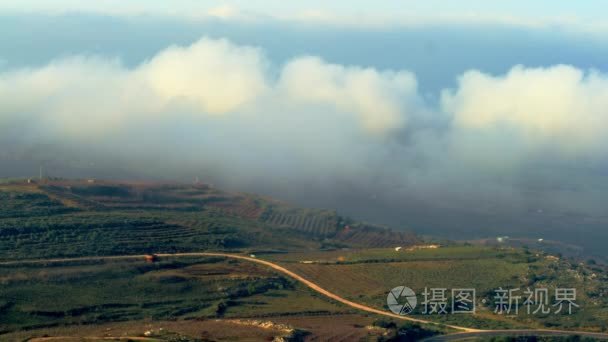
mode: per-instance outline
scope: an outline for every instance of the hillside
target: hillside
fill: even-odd
[[[377,247],[408,246],[419,242],[413,234],[395,231],[387,228],[355,221],[328,210],[298,208],[278,201],[250,194],[224,192],[203,184],[122,183],[97,181],[46,181],[40,184],[15,181],[0,186],[0,260],[18,259],[23,257],[38,258],[166,252],[183,252],[207,250],[237,250],[250,251],[269,249],[280,251],[356,247]]]
[[[167,341],[249,340],[371,340],[388,341],[405,332],[426,336],[453,332],[450,327],[407,323],[360,310],[312,290],[294,277],[262,265],[271,262],[349,301],[388,313],[385,296],[394,286],[407,285],[420,295],[426,287],[455,288],[474,287],[478,292],[478,311],[473,315],[427,316],[416,309],[411,316],[430,321],[479,329],[565,329],[598,332],[607,330],[608,312],[606,308],[608,273],[603,265],[578,263],[539,251],[502,245],[478,246],[450,242],[440,245],[426,245],[414,235],[350,219],[330,210],[298,208],[279,201],[251,194],[225,192],[204,184],[174,184],[55,180],[40,184],[17,181],[0,183],[0,340],[45,340],[46,336],[66,337],[77,336],[93,340],[128,336],[134,340]],[[499,288],[555,288],[564,286],[577,288],[580,309],[571,315],[495,315],[493,290]],[[199,252],[223,252],[233,256],[255,255],[247,260],[226,258]],[[153,263],[142,255],[165,252]]]
[[[374,249],[294,253],[271,255],[267,257],[308,279],[312,279],[323,287],[348,299],[368,304],[373,307],[386,309],[386,294],[393,286],[406,285],[420,295],[427,288],[447,289],[446,297],[451,297],[450,289],[469,288],[476,289],[477,302],[475,314],[422,315],[420,306],[411,314],[419,318],[432,318],[441,322],[485,329],[537,328],[542,329],[558,327],[562,329],[600,331],[608,331],[608,273],[606,267],[590,264],[578,263],[571,259],[560,258],[540,251],[502,247],[456,245],[432,249],[416,249],[397,252],[390,249]],[[576,301],[579,307],[570,314],[563,313],[528,314],[523,303],[526,297],[523,293],[526,289],[538,289],[545,288],[551,291],[562,287],[575,288],[577,292]],[[494,313],[497,301],[495,290],[500,289],[519,289],[517,306],[520,314],[499,315]]]

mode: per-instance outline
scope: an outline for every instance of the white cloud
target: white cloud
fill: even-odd
[[[387,136],[405,130],[412,136],[432,136],[450,140],[450,145],[466,149],[489,150],[508,144],[513,156],[527,156],[528,152],[551,151],[568,155],[591,155],[602,150],[608,139],[604,131],[608,121],[608,77],[598,72],[585,72],[570,66],[543,68],[515,67],[505,75],[493,76],[470,70],[460,78],[456,89],[443,91],[440,108],[432,109],[419,97],[415,75],[407,71],[382,71],[371,68],[330,64],[316,57],[302,57],[292,60],[282,67],[272,66],[260,49],[235,45],[225,40],[202,39],[187,47],[171,46],[137,67],[127,68],[118,61],[89,57],[75,57],[56,61],[40,68],[0,72],[0,129],[28,123],[29,133],[36,132],[46,136],[101,137],[143,120],[148,121],[160,120],[186,114],[200,118],[227,117],[226,122],[238,125],[237,120],[257,120],[269,123],[281,122],[284,128],[292,122],[317,125],[322,121],[332,125],[330,132],[346,127],[358,127],[347,139]],[[405,125],[410,121],[430,117],[434,124],[425,128]]]
[[[416,81],[410,73],[381,72],[371,69],[350,68],[327,64],[319,59],[301,59],[291,62],[283,69],[279,80],[273,78],[267,61],[260,49],[235,45],[225,40],[213,40],[204,38],[187,47],[171,46],[135,68],[129,69],[118,62],[95,58],[77,57],[57,61],[39,69],[27,69],[0,73],[0,122],[13,123],[27,118],[35,128],[37,123],[46,130],[54,130],[55,134],[82,136],[102,135],[138,120],[152,120],[185,112],[200,116],[246,114],[251,116],[283,114],[280,106],[300,107],[297,112],[312,112],[323,111],[326,115],[358,123],[363,134],[371,133],[381,135],[403,125],[407,112],[406,102],[416,96]],[[331,107],[318,108],[325,103]],[[261,113],[262,109],[275,113]]]
[[[250,184],[278,184],[289,192],[294,182],[334,184],[339,182],[400,193],[406,198],[412,194],[434,203],[438,201],[451,205],[452,194],[477,194],[486,191],[483,198],[496,197],[495,188],[508,196],[528,174],[538,172],[530,183],[539,179],[564,184],[576,177],[584,178],[589,172],[562,170],[573,165],[572,158],[600,163],[607,161],[605,128],[608,122],[608,76],[597,72],[585,72],[567,65],[544,68],[515,67],[505,75],[494,76],[471,70],[460,78],[456,88],[444,91],[439,106],[429,105],[418,95],[416,77],[407,70],[386,71],[369,68],[331,64],[315,57],[298,57],[282,66],[271,65],[260,49],[236,45],[224,40],[202,39],[187,47],[171,46],[137,67],[127,67],[118,61],[83,56],[59,60],[42,67],[0,72],[0,137],[10,139],[11,145],[27,145],[40,141],[78,147],[97,156],[121,157],[140,170],[149,171],[148,165],[157,165],[160,171],[212,170],[223,179]],[[529,167],[548,161],[557,171]]]
[[[281,77],[280,84],[295,101],[328,104],[333,105],[338,110],[355,113],[365,129],[374,133],[383,134],[391,130],[403,127],[409,110],[408,105],[417,105],[417,83],[414,75],[408,72],[380,72],[371,68],[348,67],[325,63],[317,57],[305,57],[293,61],[284,67]]]
[[[116,127],[122,125],[122,116],[139,112],[138,107],[146,104],[139,95],[132,96],[133,92],[142,92],[132,81],[128,72],[122,68],[118,62],[84,57],[76,57],[50,63],[40,69],[27,69],[0,73],[0,122],[5,122],[0,127],[17,122],[23,122],[34,131],[40,130],[42,134],[65,132],[76,135],[87,135],[98,131],[105,132],[107,128]]]
[[[252,14],[244,12],[235,6],[229,5],[224,4],[219,6],[210,8],[206,12],[207,15],[213,17],[226,20],[247,20],[253,16]]]
[[[28,123],[29,133],[36,132],[48,136],[101,137],[143,120],[152,121],[187,114],[200,118],[227,117],[226,122],[236,124],[245,117],[253,120],[281,122],[284,128],[292,122],[315,125],[323,121],[332,125],[330,132],[346,127],[358,127],[348,139],[390,136],[405,129],[411,135],[437,136],[441,139],[450,139],[450,145],[478,151],[509,147],[513,156],[525,156],[542,151],[572,156],[596,154],[603,150],[608,138],[604,131],[608,124],[608,76],[594,71],[587,72],[568,66],[541,68],[515,67],[505,75],[493,76],[470,70],[460,78],[456,89],[443,91],[440,108],[429,109],[419,95],[415,76],[409,71],[382,71],[371,68],[330,64],[316,57],[299,57],[280,67],[270,65],[262,51],[256,48],[235,45],[225,40],[203,39],[187,47],[171,46],[135,68],[127,68],[118,61],[87,57],[75,57],[56,61],[40,68],[0,72],[0,129]],[[440,124],[424,128],[405,125],[423,117],[433,116],[432,122]]]
[[[166,103],[176,100],[182,99],[193,102],[200,106],[200,110],[207,113],[218,114],[229,112],[237,109],[256,98],[265,91],[267,86],[266,73],[266,61],[260,50],[250,47],[242,47],[236,46],[225,40],[202,39],[188,47],[173,46],[161,52],[151,60],[138,68],[135,73],[146,81]]]
[[[595,72],[586,73],[573,67],[561,65],[548,68],[525,68],[517,65],[505,75],[496,77],[473,71],[465,73],[460,79],[456,90],[444,92],[442,99],[443,110],[452,114],[457,128],[477,132],[509,131],[513,133],[513,141],[520,137],[531,145],[539,144],[544,147],[549,145],[568,153],[581,153],[592,152],[602,148],[608,140],[604,130],[608,123],[608,76]]]

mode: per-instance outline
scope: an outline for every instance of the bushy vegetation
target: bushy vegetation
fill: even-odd
[[[395,341],[412,342],[417,341],[437,335],[446,333],[446,330],[439,327],[428,325],[423,326],[417,323],[396,321],[388,319],[379,319],[374,322],[373,325],[387,330],[386,334],[378,339],[378,341]]]
[[[139,254],[141,253],[191,251],[209,249],[239,248],[251,243],[247,234],[228,224],[224,225],[218,222],[204,226],[191,227],[170,223],[161,218],[143,214],[138,215],[132,213],[112,212],[110,213],[82,213],[70,215],[37,216],[6,219],[0,219],[0,260],[31,258],[69,257],[93,255]]]
[[[222,317],[226,308],[236,303],[240,299],[265,293],[271,290],[281,290],[293,288],[293,284],[285,278],[272,274],[249,263],[231,262],[218,258],[193,258],[176,260],[162,260],[157,263],[147,263],[143,260],[87,264],[58,264],[51,267],[0,267],[0,292],[2,296],[0,304],[0,330],[10,331],[60,325],[83,324],[151,318],[156,320],[195,317]],[[233,276],[229,277],[200,273],[201,269],[221,268]]]
[[[410,246],[418,241],[413,234],[395,231],[381,226],[358,222],[338,215],[335,211],[325,210],[292,208],[288,206],[271,205],[260,215],[260,220],[273,226],[290,228],[322,241],[326,248],[338,248],[343,246],[382,247],[397,245]]]
[[[277,204],[253,195],[224,193],[204,185],[189,186],[185,185],[92,183],[73,181],[50,181],[43,184],[13,184],[0,186],[0,260],[122,254],[132,254],[162,252],[186,252],[206,250],[278,249],[315,248],[333,246],[331,248],[352,246],[336,233],[339,226],[347,222],[332,211],[297,209]],[[369,230],[360,229],[358,244],[374,243],[374,239]],[[387,237],[398,236],[396,232],[382,231]]]
[[[502,328],[521,327],[608,330],[608,278],[604,267],[596,262],[577,263],[528,250],[489,247],[459,246],[408,250],[408,246],[420,243],[414,236],[344,218],[331,211],[299,209],[254,196],[226,194],[206,186],[154,185],[123,185],[62,183],[39,186],[0,186],[0,261],[105,255],[122,255],[206,251],[210,250],[253,253],[277,262],[338,295],[385,310],[387,290],[404,284],[419,293],[426,287],[455,288],[476,288],[478,299],[487,299],[476,315],[419,316],[441,322],[479,328]],[[44,268],[0,265],[0,330],[123,320],[207,317],[268,316],[294,313],[314,315],[349,311],[344,307],[297,287],[282,277],[221,259],[165,261],[156,264],[87,262],[48,265]],[[554,288],[558,286],[577,287],[582,308],[572,316],[510,317],[492,315],[492,291],[499,288],[529,287]],[[413,338],[427,337],[427,327],[395,325],[392,329]]]
[[[335,235],[338,229],[338,224],[339,218],[336,212],[325,210],[302,209],[292,208],[285,208],[277,206],[269,206],[261,216],[261,220],[270,224],[284,227],[288,227],[308,233],[315,236],[329,237]]]
[[[47,216],[66,213],[75,211],[75,209],[66,207],[58,201],[50,199],[48,196],[42,193],[34,192],[17,192],[13,191],[9,192],[5,191],[0,191],[0,218],[32,217],[33,216]]]
[[[491,329],[530,328],[551,328],[604,331],[608,330],[608,275],[605,269],[582,263],[577,263],[543,254],[519,249],[469,246],[454,246],[434,249],[418,249],[398,252],[390,248],[278,254],[267,256],[299,274],[333,292],[356,302],[362,302],[374,307],[386,310],[386,294],[394,287],[403,285],[412,288],[419,296],[420,302],[425,288],[446,288],[447,302],[451,303],[451,288],[476,288],[477,314],[422,315],[420,304],[412,314],[417,317],[455,325]],[[505,289],[548,288],[552,296],[555,287],[573,287],[577,289],[577,302],[581,307],[571,315],[564,314],[528,315],[520,300],[519,316],[494,314],[495,292],[500,286]]]

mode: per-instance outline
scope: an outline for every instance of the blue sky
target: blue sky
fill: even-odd
[[[99,10],[112,6],[119,10],[127,11],[136,8],[147,8],[151,10],[166,11],[183,9],[190,10],[194,8],[210,8],[223,5],[231,5],[264,13],[286,13],[314,9],[321,9],[343,13],[378,13],[411,12],[435,14],[439,13],[475,11],[479,12],[529,16],[566,15],[575,15],[584,18],[601,18],[602,14],[599,10],[605,4],[600,0],[566,1],[537,0],[533,1],[517,0],[466,0],[454,1],[432,0],[406,0],[402,1],[380,0],[371,1],[367,0],[343,0],[327,1],[319,0],[297,1],[267,0],[247,1],[248,0],[234,1],[158,0],[143,0],[115,1],[101,0],[93,2],[86,2],[71,0],[57,0],[53,1],[35,0],[6,0],[1,3],[0,8],[27,10],[45,10],[52,9],[57,10],[82,9]]]
[[[408,69],[416,72],[424,92],[436,96],[441,88],[453,85],[459,75],[470,68],[497,74],[505,72],[515,65],[522,64],[530,67],[569,64],[585,69],[606,69],[608,65],[608,43],[602,22],[592,19],[602,14],[600,1],[555,2],[545,1],[373,1],[178,1],[139,0],[85,1],[55,1],[9,0],[0,2],[0,70],[13,67],[45,64],[51,60],[75,54],[89,54],[121,59],[126,65],[136,65],[172,44],[189,44],[204,36],[229,39],[237,43],[262,47],[270,59],[280,64],[300,55],[314,54],[336,63],[368,66],[384,69]]]
[[[497,20],[534,21],[539,22],[545,20],[584,26],[591,25],[605,26],[602,9],[604,5],[601,0],[571,1],[561,1],[539,0],[534,1],[514,0],[492,1],[474,0],[448,1],[436,0],[410,0],[398,1],[384,0],[368,1],[362,0],[340,1],[324,1],[320,0],[298,1],[265,0],[251,1],[212,1],[178,0],[169,1],[153,0],[131,0],[127,1],[115,0],[86,1],[64,0],[45,1],[40,0],[5,0],[0,3],[0,11],[60,13],[69,12],[105,13],[127,15],[141,14],[166,15],[199,15],[208,11],[220,8],[229,8],[244,13],[285,18],[300,17],[307,14],[320,13],[337,18],[354,16],[370,18],[375,17],[383,18],[405,16],[422,16],[427,18],[475,16],[485,20]]]

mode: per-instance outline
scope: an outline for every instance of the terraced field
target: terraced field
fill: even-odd
[[[415,241],[415,237],[383,228],[360,224],[339,216],[333,211],[295,208],[279,202],[254,195],[225,193],[204,184],[186,185],[176,184],[91,182],[55,180],[37,184],[15,182],[0,184],[0,259],[94,255],[164,252],[185,252],[206,249],[222,250],[231,249],[276,249],[291,250],[341,246],[384,246],[395,243],[408,245]]]
[[[258,220],[264,212],[264,203],[259,199],[246,196],[237,196],[229,201],[225,202],[211,203],[210,206],[217,208],[223,209],[225,213],[246,219],[253,220]]]
[[[225,193],[204,185],[121,184],[101,182],[55,181],[48,184],[0,183],[0,261],[67,257],[215,251],[248,254],[273,261],[332,292],[356,302],[384,310],[387,290],[405,284],[419,293],[426,287],[452,288],[476,287],[479,298],[487,300],[476,316],[456,317],[449,315],[435,319],[448,323],[482,328],[549,327],[589,330],[608,329],[608,312],[606,304],[608,278],[605,268],[597,264],[584,265],[529,250],[497,247],[425,245],[414,235],[352,220],[329,210],[302,209],[254,195]],[[321,297],[266,269],[220,260],[167,261],[159,264],[146,264],[140,260],[129,263],[110,262],[52,266],[0,267],[0,323],[0,332],[93,322],[138,321],[149,319],[254,318],[280,319],[292,315],[304,317],[333,314],[350,315],[353,311]],[[528,287],[575,286],[584,309],[569,317],[556,315],[537,318],[496,316],[492,314],[492,291],[499,287]],[[368,336],[361,331],[351,336]]]
[[[261,216],[262,221],[274,226],[294,229],[309,236],[320,239],[329,238],[344,246],[363,246],[368,248],[394,246],[396,245],[409,246],[415,244],[419,240],[411,233],[398,232],[379,226],[368,224],[354,222],[348,218],[340,217],[335,211],[303,209],[274,206],[269,206]]]
[[[30,191],[18,191],[6,192],[0,191],[0,219],[7,218],[29,217],[36,216],[47,216],[67,213],[75,211],[75,209],[65,206],[60,202],[52,199],[42,193],[38,192],[36,188],[25,188]]]
[[[103,182],[63,181],[49,181],[42,184],[12,182],[0,184],[0,261],[90,256],[213,251],[227,251],[238,252],[318,250],[330,246],[352,247],[344,234],[337,240],[339,230],[350,224],[355,232],[363,227],[330,211],[294,208],[280,202],[253,195],[225,193],[204,185],[155,184],[143,183],[122,184]],[[10,332],[69,329],[73,325],[100,324],[121,321],[228,318],[273,319],[284,317],[313,317],[319,315],[350,315],[352,311],[310,291],[274,273],[251,264],[199,258],[195,260],[165,261],[148,265],[142,260],[118,262],[84,262],[0,267],[0,335]],[[372,235],[359,240],[350,237],[351,241],[364,244],[373,242],[374,234],[398,234],[382,229],[365,229]],[[367,336],[366,329],[360,329],[356,336]]]
[[[366,224],[356,224],[343,227],[334,237],[334,239],[353,246],[364,246],[370,248],[386,247],[405,246],[412,246],[419,242],[415,235],[408,233],[392,231],[383,227],[374,226]]]
[[[65,215],[58,215],[39,217],[0,219],[0,259],[37,258],[48,257],[92,255],[110,255],[134,253],[143,253],[199,250],[207,248],[219,249],[241,247],[244,243],[245,233],[237,236],[238,230],[220,222],[203,226],[199,225],[194,227],[170,223],[149,215],[125,212],[99,213],[90,212]]]
[[[220,258],[182,258],[178,260],[166,260],[148,265],[144,260],[67,263],[57,263],[52,265],[0,266],[0,318],[0,331],[8,331],[65,325],[95,323],[152,318],[161,320],[193,317],[222,317],[228,308],[238,305],[236,301],[273,291],[287,291],[295,287],[292,282],[264,268],[251,263],[227,260]],[[324,306],[327,311],[332,306]]]
[[[335,235],[338,229],[338,222],[339,218],[336,212],[330,211],[314,210],[292,209],[287,209],[271,207],[262,214],[263,221],[276,226],[285,227],[290,227],[303,232],[316,236],[331,236]]]

